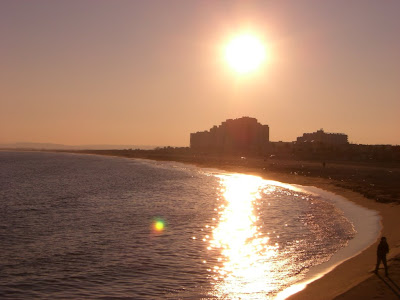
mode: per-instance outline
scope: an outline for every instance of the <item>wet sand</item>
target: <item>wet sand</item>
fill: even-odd
[[[337,163],[333,164],[327,163],[324,168],[321,163],[313,162],[288,161],[256,159],[209,157],[196,157],[184,155],[135,155],[123,154],[117,151],[90,151],[91,154],[98,154],[183,162],[205,167],[216,168],[227,171],[257,175],[269,180],[273,180],[291,184],[297,184],[305,186],[314,186],[337,194],[361,206],[377,211],[381,217],[382,228],[381,235],[387,237],[390,248],[390,252],[388,256],[389,272],[389,277],[384,277],[384,272],[381,268],[378,276],[373,273],[376,261],[376,249],[379,239],[373,244],[359,254],[347,260],[319,279],[307,285],[305,289],[287,298],[291,300],[306,299],[338,299],[342,300],[351,299],[400,299],[400,195],[400,167],[391,165]]]

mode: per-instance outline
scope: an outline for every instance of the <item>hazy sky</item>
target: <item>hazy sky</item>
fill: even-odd
[[[44,142],[70,144],[123,144],[188,146],[190,132],[205,130],[229,118],[251,116],[270,126],[271,141],[292,141],[305,132],[312,132],[322,128],[328,132],[342,132],[348,134],[350,142],[369,144],[400,144],[400,1],[337,0],[247,1],[163,1],[88,1],[29,1],[1,0],[0,5],[0,143],[23,142]],[[239,75],[228,66],[223,56],[223,49],[232,37],[244,31],[256,34],[267,46],[267,61],[254,73]]]

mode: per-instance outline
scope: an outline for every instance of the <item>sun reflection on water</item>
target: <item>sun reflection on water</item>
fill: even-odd
[[[218,175],[221,181],[223,199],[223,203],[218,209],[219,218],[218,225],[214,228],[209,250],[219,250],[218,264],[212,267],[213,277],[215,284],[214,297],[234,299],[243,298],[249,299],[257,298],[268,293],[276,288],[274,281],[277,266],[273,259],[277,255],[278,244],[270,245],[269,238],[260,233],[261,225],[255,211],[257,200],[261,198],[260,191],[265,185],[265,181],[259,177],[247,175],[235,174],[233,175]]]
[[[211,298],[226,299],[283,299],[305,287],[307,281],[314,280],[313,275],[306,277],[311,268],[329,261],[333,254],[347,245],[348,241],[354,237],[355,233],[353,226],[335,206],[317,195],[306,192],[299,187],[272,181],[265,180],[260,177],[240,174],[214,174],[219,180],[220,185],[218,203],[212,223],[205,225],[202,241],[206,243],[208,251],[207,259],[203,261],[209,274],[212,289],[209,293]]]

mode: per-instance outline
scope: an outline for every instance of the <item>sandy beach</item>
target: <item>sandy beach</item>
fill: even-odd
[[[310,162],[298,162],[256,159],[208,157],[164,156],[137,156],[125,155],[117,151],[85,151],[89,154],[97,154],[182,162],[204,167],[215,168],[231,172],[236,172],[261,176],[265,179],[306,186],[314,186],[341,196],[356,204],[378,212],[381,218],[382,233],[373,244],[357,255],[345,261],[325,275],[309,284],[302,290],[286,299],[292,300],[308,299],[312,300],[326,299],[400,299],[400,205],[398,180],[400,175],[399,167],[388,166],[340,164],[329,164],[323,168],[320,163]],[[386,236],[391,250],[388,255],[389,276],[385,278],[382,264],[378,275],[373,273],[376,262],[376,250],[380,236]]]

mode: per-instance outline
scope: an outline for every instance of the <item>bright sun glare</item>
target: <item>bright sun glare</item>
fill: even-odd
[[[228,43],[225,52],[225,57],[229,64],[233,69],[239,73],[247,73],[257,69],[266,58],[266,51],[265,47],[261,41],[255,36],[248,34],[244,34],[236,37]]]

